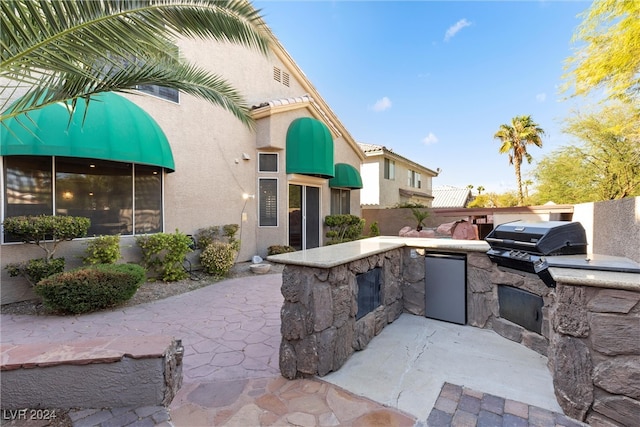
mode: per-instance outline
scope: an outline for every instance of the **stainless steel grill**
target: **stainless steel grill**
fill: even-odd
[[[499,225],[485,238],[491,247],[487,254],[491,260],[501,266],[537,274],[547,286],[555,287],[555,282],[548,271],[548,266],[545,256],[587,254],[587,243],[585,230],[579,222],[557,221],[535,222],[530,223],[517,221]]]

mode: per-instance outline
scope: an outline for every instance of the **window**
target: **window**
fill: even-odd
[[[395,161],[388,159],[384,159],[384,177],[385,179],[394,180],[395,178]]]
[[[278,172],[278,153],[259,153],[259,172]]]
[[[5,217],[46,214],[80,216],[89,218],[92,222],[87,235],[104,235],[150,233],[162,231],[162,167],[157,167],[81,158],[20,156],[4,157],[5,185]]]
[[[163,220],[162,203],[162,177],[160,168],[156,167],[140,165],[135,165],[135,233],[139,234],[161,232]]]
[[[89,236],[96,235],[131,234],[131,230],[126,230],[126,224],[132,224],[131,216],[132,212],[132,180],[133,172],[131,164],[75,158],[56,158],[55,165],[55,214],[86,217],[92,221],[88,232]]]
[[[52,188],[53,184],[52,175],[52,159],[48,157],[27,157],[18,156],[14,157],[5,157],[5,175],[4,180],[5,184],[4,211],[6,217],[29,215],[52,214],[53,208]]]
[[[277,218],[278,208],[277,201],[278,203],[277,192],[277,179],[271,179],[261,178],[259,181],[259,226],[278,226]]]
[[[415,171],[409,170],[407,172],[407,186],[415,188],[421,188],[421,175]]]
[[[138,85],[137,88],[140,91],[175,103],[179,103],[179,90],[162,86],[154,85]]]
[[[331,189],[331,215],[346,214],[350,214],[350,190],[338,189]]]

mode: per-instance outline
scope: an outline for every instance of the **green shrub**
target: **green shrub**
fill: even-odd
[[[373,222],[370,226],[370,234],[368,234],[372,237],[378,236],[380,235],[380,231],[379,226],[377,221],[375,222]]]
[[[102,235],[86,242],[85,256],[82,261],[86,264],[114,264],[121,258],[120,247],[120,235],[108,236],[110,235]]]
[[[45,251],[47,260],[52,259],[58,245],[61,241],[70,240],[86,236],[90,225],[90,219],[83,217],[63,216],[41,215],[36,216],[19,216],[6,218],[2,224],[6,233],[26,243],[35,244]]]
[[[197,244],[197,248],[203,250],[211,244],[216,241],[231,243],[238,252],[240,248],[240,241],[235,237],[239,229],[239,224],[227,224],[222,226],[212,226],[200,229],[195,233],[195,237]]]
[[[44,259],[32,259],[25,262],[9,264],[5,267],[12,277],[21,275],[33,285],[37,284],[40,280],[53,274],[63,271],[65,263],[64,258],[54,258],[55,252],[60,242],[86,236],[91,221],[84,217],[39,215],[37,216],[18,216],[6,218],[2,224],[7,234],[23,242],[36,245],[44,251],[46,255]]]
[[[237,255],[237,251],[233,244],[224,242],[214,241],[203,251],[200,257],[201,264],[206,272],[220,277],[225,276],[233,266]]]
[[[176,230],[176,233],[159,233],[151,235],[137,236],[136,241],[142,252],[142,265],[160,276],[161,280],[169,282],[181,280],[188,277],[188,272],[184,269],[183,265],[186,255],[191,251],[190,246],[192,242],[190,237]]]
[[[397,203],[391,207],[392,209],[409,208],[425,208],[429,207],[419,202],[399,202]]]
[[[326,243],[329,245],[356,240],[360,238],[366,221],[357,216],[348,214],[342,214],[338,215],[330,215],[325,218],[325,224],[331,229],[325,234],[330,240]]]
[[[195,233],[195,237],[197,244],[197,248],[203,250],[210,244],[219,239],[220,235],[220,226],[211,226],[209,227],[200,229]]]
[[[65,259],[61,257],[62,258],[54,258],[49,260],[45,259],[32,259],[26,262],[8,264],[6,268],[11,277],[22,276],[26,278],[31,285],[36,285],[41,280],[54,274],[56,274],[64,271],[65,263]]]
[[[227,224],[223,226],[223,232],[229,243],[233,246],[236,251],[239,251],[240,247],[240,240],[237,240],[235,236],[239,229],[239,224]]]
[[[282,245],[273,245],[268,247],[268,251],[267,254],[270,255],[275,255],[285,253],[295,252],[297,250],[296,249],[290,246]]]
[[[57,274],[44,279],[37,284],[35,288],[36,293],[42,297],[46,307],[59,312],[71,314],[78,314],[98,310],[119,304],[131,298],[145,278],[145,270],[141,266],[133,264],[99,264]]]
[[[429,212],[426,210],[421,209],[417,208],[411,208],[412,215],[416,221],[417,222],[416,229],[418,231],[422,230],[422,229],[424,225],[423,221],[430,216]]]

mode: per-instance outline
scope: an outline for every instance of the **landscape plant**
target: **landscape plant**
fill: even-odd
[[[192,241],[189,236],[176,230],[176,233],[158,233],[150,235],[144,235],[136,238],[136,242],[142,252],[142,265],[154,273],[158,275],[160,279],[166,282],[178,281],[188,277],[188,273],[184,267],[184,261],[187,254],[192,251],[190,247]]]
[[[379,226],[377,220],[370,225],[370,234],[369,232],[370,237],[375,237],[380,235],[380,231]]]
[[[423,221],[430,216],[429,212],[426,210],[413,207],[414,208],[410,208],[412,213],[412,215],[417,222],[416,229],[417,231],[421,231],[424,225]]]
[[[268,247],[267,251],[267,255],[278,255],[278,254],[294,252],[297,250],[291,246],[285,245],[272,245]]]
[[[216,226],[216,225],[200,229],[194,234],[197,244],[197,248],[203,250],[209,246],[212,242],[219,241],[229,243],[233,245],[238,252],[240,248],[240,240],[236,239],[236,235],[239,230],[239,224],[227,224],[222,226]]]
[[[35,286],[35,292],[43,298],[44,305],[49,309],[64,314],[76,314],[85,313],[117,305],[130,299],[145,280],[145,269],[137,264],[97,264],[89,267],[83,267],[72,271],[59,273],[42,280]]]
[[[60,243],[64,241],[68,241],[86,236],[90,225],[90,219],[83,217],[43,215],[35,216],[18,216],[6,218],[2,224],[6,233],[10,236],[25,243],[36,245],[44,251],[45,256],[23,262],[7,264],[6,268],[11,277],[24,276],[33,286],[44,277],[63,271],[65,263],[64,258],[53,258]]]
[[[361,238],[365,223],[365,220],[357,216],[349,214],[339,214],[337,215],[330,215],[325,217],[325,224],[329,227],[329,231],[327,231],[326,236],[328,238],[327,245],[329,245],[356,240]]]
[[[79,100],[90,102],[91,96],[103,92],[123,92],[136,89],[138,85],[158,85],[176,89],[226,109],[246,125],[253,123],[243,97],[223,78],[188,61],[180,52],[177,41],[181,37],[219,41],[249,47],[266,54],[270,44],[270,38],[258,11],[246,0],[141,0],[131,1],[109,0],[75,0],[57,1],[9,0],[0,2],[0,14],[2,25],[0,36],[2,48],[0,67],[0,122],[28,111],[70,100],[70,113]],[[14,97],[16,88],[26,89],[26,93],[9,110],[6,103]]]
[[[90,265],[99,264],[114,264],[121,258],[120,245],[120,234],[116,235],[104,235],[98,236],[93,239],[86,242],[85,255],[83,262]]]
[[[518,203],[520,206],[524,205],[523,187],[521,173],[521,167],[523,159],[531,163],[532,157],[527,150],[527,145],[534,145],[540,148],[542,147],[542,137],[545,133],[544,130],[528,116],[517,116],[511,119],[511,124],[502,124],[499,129],[494,135],[494,139],[498,139],[501,144],[499,151],[500,154],[508,154],[509,164],[514,166],[518,193]]]
[[[204,271],[217,277],[222,277],[226,276],[234,264],[238,253],[235,244],[218,241],[214,241],[206,247],[200,256],[200,261],[203,267]]]

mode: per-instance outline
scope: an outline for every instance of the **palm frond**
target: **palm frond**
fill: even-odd
[[[0,98],[6,103],[16,87],[28,88],[27,93],[11,110],[14,115],[22,108],[35,108],[70,99],[85,98],[104,91],[128,91],[141,84],[155,84],[179,89],[227,109],[247,124],[251,123],[240,96],[225,82],[217,76],[187,63],[179,56],[175,42],[177,37],[197,37],[240,44],[266,53],[270,42],[269,33],[256,10],[245,0],[96,0],[92,1],[72,0],[3,0],[0,4],[0,20],[3,30],[0,34],[0,79],[13,81],[0,87]],[[0,121],[10,116],[2,114]]]

